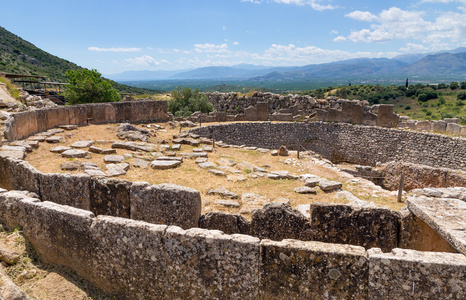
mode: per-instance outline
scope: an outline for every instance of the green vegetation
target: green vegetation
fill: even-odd
[[[8,91],[12,97],[18,100],[19,100],[19,91],[15,85],[11,83],[12,82],[8,79],[2,76],[0,76],[0,82],[4,83],[5,84]]]
[[[83,70],[67,70],[66,75],[70,84],[66,87],[65,96],[69,104],[91,103],[104,102],[116,102],[120,100],[120,95],[112,87],[110,80],[101,77],[101,74],[95,70],[81,69]]]
[[[169,111],[177,117],[186,117],[190,115],[196,111],[200,111],[203,113],[208,113],[213,111],[213,105],[207,101],[207,96],[199,91],[197,88],[193,90],[187,87],[183,88],[179,87],[171,92],[172,99],[168,101],[168,107]]]

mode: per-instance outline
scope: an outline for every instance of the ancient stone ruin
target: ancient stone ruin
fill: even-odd
[[[170,184],[151,185],[147,183],[95,177],[90,175],[48,174],[37,170],[24,160],[25,146],[3,146],[0,162],[0,221],[9,228],[21,227],[26,237],[44,262],[67,266],[100,289],[127,299],[174,299],[187,298],[210,299],[386,299],[461,299],[466,297],[466,188],[453,190],[421,189],[417,195],[407,198],[407,208],[398,211],[355,204],[312,203],[301,212],[284,203],[270,203],[254,211],[249,221],[239,215],[212,212],[202,215],[200,192],[194,189]],[[328,111],[328,115],[334,114],[351,121],[343,123],[313,122],[274,123],[264,122],[223,124],[194,128],[189,132],[197,137],[212,138],[224,144],[276,149],[283,145],[290,149],[299,142],[316,153],[334,162],[342,161],[372,166],[393,161],[422,165],[435,169],[448,168],[462,171],[466,169],[466,139],[442,135],[393,129],[393,109],[379,107],[374,126],[350,125],[362,113],[358,103],[352,106],[354,113]],[[70,106],[13,114],[6,127],[5,136],[10,141],[23,139],[35,133],[61,126],[85,125],[89,123],[152,122],[167,121],[167,102],[135,102]],[[245,108],[244,114],[266,119],[264,103],[252,109]],[[137,144],[121,143],[125,147]],[[185,142],[195,143],[189,137]]]

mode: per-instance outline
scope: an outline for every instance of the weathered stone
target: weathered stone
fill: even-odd
[[[219,176],[226,176],[226,173],[220,170],[214,169],[209,169],[208,172],[214,175]]]
[[[69,131],[78,129],[78,126],[76,125],[59,125],[58,127],[62,129],[67,130]]]
[[[432,228],[458,251],[466,255],[466,232],[464,229],[466,217],[466,202],[456,199],[436,199],[421,197],[409,197],[407,201],[408,209],[420,219],[426,223]]]
[[[289,154],[286,146],[281,146],[278,150],[278,155],[281,156],[288,156]]]
[[[103,150],[103,149],[93,146],[90,146],[88,150],[89,150],[89,152],[93,153],[102,154]],[[116,152],[115,149],[110,149],[112,150]],[[106,154],[108,154],[107,152]]]
[[[251,220],[251,235],[255,236],[261,239],[270,239],[278,241],[285,239],[291,238],[305,240],[309,240],[307,233],[310,227],[308,220],[298,211],[291,208],[288,204],[282,203],[271,203],[265,205],[263,208],[255,210],[252,215]]]
[[[364,248],[350,245],[343,245],[315,242],[307,242],[287,239],[280,242],[261,240],[260,282],[261,298],[268,299],[378,299],[376,298],[367,298],[368,288],[367,284],[369,276],[368,260]]]
[[[107,177],[107,174],[102,171],[103,170],[97,169],[90,169],[88,168],[84,170],[84,172],[85,174],[90,176],[93,177]]]
[[[125,175],[127,173],[125,169],[120,166],[119,166],[116,164],[111,163],[106,165],[107,171],[107,175],[110,177]]]
[[[213,189],[209,189],[207,192],[208,195],[218,195],[223,198],[236,199],[240,198],[239,197],[237,194],[230,191],[225,188],[221,187],[219,188]]]
[[[183,161],[183,157],[173,157],[163,156],[159,156],[161,157],[157,157],[156,160],[173,161],[177,161],[181,162]]]
[[[389,251],[398,246],[398,235],[400,224],[400,218],[399,214],[388,209],[378,208],[364,208],[341,204],[312,203],[310,206],[310,219],[312,235],[313,240],[362,246],[368,249],[372,247],[378,247],[385,251]]]
[[[221,200],[214,201],[214,205],[217,205],[229,208],[239,208],[240,206],[239,202],[234,200],[223,200],[225,199]]]
[[[135,143],[129,142],[116,142],[118,143],[113,143],[111,147],[114,149],[124,149],[132,151],[137,151],[152,152],[154,149],[154,147],[149,145],[139,145]]]
[[[78,169],[82,166],[78,163],[74,162],[69,162],[61,164],[60,168],[63,170],[68,170],[73,171]]]
[[[201,157],[202,158],[197,158],[195,161],[196,164],[206,163],[208,160],[207,158],[203,158]]]
[[[305,186],[303,187],[298,187],[294,189],[295,192],[299,194],[317,194],[316,190],[312,188]]]
[[[62,153],[69,150],[73,150],[72,149],[71,147],[61,146],[56,146],[58,147],[54,147],[49,150],[50,152],[57,153]]]
[[[115,154],[117,153],[116,149],[101,149],[103,150],[99,153],[103,155],[108,155]],[[91,146],[90,149],[92,148]]]
[[[123,156],[119,155],[108,155],[104,157],[104,161],[106,164],[113,163],[120,163],[124,161],[126,159]]]
[[[319,181],[319,187],[322,191],[326,192],[330,192],[341,189],[342,185],[340,182],[334,181],[323,180]]]
[[[310,187],[315,187],[319,185],[319,182],[322,180],[319,178],[309,178],[305,180],[305,186]]]
[[[200,163],[197,165],[201,168],[205,169],[216,168],[217,166],[217,165],[211,162],[203,162],[205,163]]]
[[[150,162],[146,161],[146,160],[135,158],[132,163],[133,167],[141,168],[145,168],[149,166]]]
[[[155,160],[150,163],[150,164],[153,169],[156,169],[161,170],[175,168],[182,164],[182,162],[177,160]]]
[[[245,218],[240,215],[226,213],[222,212],[215,211],[213,212],[209,212],[201,216],[199,220],[199,227],[212,230],[219,230],[227,234],[233,234],[237,233],[244,234],[249,234],[249,229],[250,223]]]
[[[48,201],[63,205],[68,205],[77,208],[88,210],[90,209],[90,203],[89,188],[90,176],[80,174],[76,175],[64,174],[45,174],[39,173],[38,177],[41,189],[40,193],[42,201]]]
[[[390,253],[383,253],[374,250],[368,251],[370,261],[369,266],[369,290],[368,299],[464,299],[466,296],[466,257],[461,254],[426,252],[402,249],[395,249]]]
[[[201,215],[201,204],[200,193],[196,190],[189,188],[171,184],[163,184],[151,186],[146,183],[133,183],[131,190],[131,196],[130,200],[131,206],[131,218],[135,220],[141,220],[152,223],[157,224],[176,225],[185,228],[197,227],[199,219]]]
[[[90,141],[79,141],[75,142],[72,144],[71,145],[72,148],[87,148],[94,144],[94,141],[88,140]]]
[[[67,150],[61,153],[62,156],[66,158],[82,158],[87,156],[88,154],[88,152],[87,151],[71,149],[72,150]]]
[[[125,218],[130,218],[130,191],[132,183],[128,181],[115,179],[91,179],[90,184],[90,210],[97,215],[106,215]]]
[[[26,156],[24,147],[16,146],[7,146],[5,145],[0,148],[0,156],[3,157],[9,157],[15,159],[23,160],[25,157]]]
[[[236,165],[238,163],[234,161],[234,160],[226,158],[219,158],[221,159],[217,160],[217,163],[221,166],[231,167]]]
[[[48,143],[60,143],[63,138],[61,137],[55,136],[51,136],[53,137],[49,137],[44,140]]]

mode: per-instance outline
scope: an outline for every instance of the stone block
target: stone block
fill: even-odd
[[[126,218],[130,218],[130,196],[131,182],[125,180],[113,179],[96,179],[92,178],[90,181],[90,210],[96,215],[106,215]]]
[[[164,252],[166,256],[166,280],[167,294],[165,299],[259,299],[259,278],[260,240],[247,235],[224,235],[219,231],[194,228],[185,231],[178,227],[170,226],[166,231],[164,238],[165,243]]]
[[[257,115],[257,120],[260,121],[268,121],[269,114],[268,111],[268,102],[258,102],[256,103]]]
[[[398,126],[399,118],[394,112],[394,105],[390,104],[382,104],[378,106],[377,117],[377,126],[386,127],[396,127]]]
[[[50,108],[52,109],[47,109],[45,110],[47,115],[47,129],[53,128],[59,125],[60,123],[59,115],[58,112],[58,108]]]
[[[326,122],[328,117],[328,112],[327,110],[317,109],[316,110],[316,121]]]
[[[167,299],[166,286],[166,266],[163,241],[163,236],[167,226],[150,224],[145,222],[107,216],[98,216],[90,230],[93,243],[93,252],[90,258],[94,264],[93,269],[94,278],[93,283],[98,287],[111,293],[120,295],[127,299]]]
[[[430,121],[420,121],[416,123],[414,128],[415,130],[426,131],[431,131],[432,129],[432,125]]]
[[[88,125],[88,118],[90,118],[89,107],[89,105],[83,104],[81,105],[77,105],[76,108],[75,113],[77,125],[81,126]]]
[[[150,186],[146,183],[137,182],[132,184],[130,197],[131,209],[131,219],[144,221],[156,224],[175,225],[185,228],[197,227],[199,219],[201,215],[201,200],[199,191],[193,189],[172,184],[163,184]]]
[[[369,276],[368,261],[365,249],[357,246],[290,240],[285,240],[278,242],[267,240],[261,240],[260,280],[261,299],[367,299],[368,288],[367,284]]]
[[[247,121],[257,121],[257,109],[255,107],[251,106],[250,106],[245,109],[244,110],[244,120]]]
[[[466,202],[456,199],[416,197],[410,197],[407,201],[408,209],[421,220],[425,222],[445,240],[458,251],[466,255],[466,231],[464,230],[464,226],[466,218]]]
[[[227,234],[233,234],[237,233],[242,234],[249,234],[250,228],[250,222],[240,215],[236,214],[229,214],[224,212],[214,211],[202,215],[199,221],[199,227],[201,228],[213,230],[219,230]]]
[[[401,210],[400,209],[401,222],[398,247],[401,248],[421,251],[444,252],[457,253],[456,249],[455,249],[437,233],[426,223],[417,217],[406,208]]]
[[[434,132],[442,133],[446,132],[447,124],[445,121],[433,121],[431,126],[431,130]]]
[[[446,133],[456,135],[461,135],[462,126],[458,124],[454,123],[447,123],[446,132]]]
[[[76,175],[64,174],[47,174],[39,173],[38,177],[40,186],[41,201],[48,201],[56,203],[90,211],[90,176],[81,174]]]
[[[101,124],[108,123],[106,113],[106,105],[101,103],[97,103],[95,104],[89,104],[89,110],[90,114],[89,118],[92,118],[92,123],[95,124]]]
[[[373,126],[377,125],[378,116],[375,114],[371,112],[366,112],[366,110],[363,114],[363,120],[362,124],[364,125]]]
[[[460,254],[429,252],[422,252],[413,250],[395,249],[390,253],[381,253],[373,250],[368,251],[369,257],[369,286],[368,299],[466,299],[466,257]]]
[[[350,205],[338,204],[314,203],[310,205],[310,219],[312,236],[313,240],[334,243],[348,244],[362,246],[368,249],[372,247],[382,248],[386,252],[398,246],[398,233],[400,225],[400,219],[399,214],[388,209],[378,208],[366,208],[354,207]]]
[[[251,218],[251,235],[263,239],[265,238],[278,241],[291,238],[305,240],[310,240],[309,233],[310,225],[307,218],[298,211],[291,208],[289,204],[281,203],[270,203],[254,211]]]
[[[337,109],[331,108],[329,109],[328,110],[328,114],[327,121],[330,122],[344,122],[345,120],[345,114],[341,111]]]

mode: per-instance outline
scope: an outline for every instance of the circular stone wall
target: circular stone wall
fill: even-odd
[[[321,122],[303,123],[281,123],[260,122],[256,123],[235,123],[207,126],[194,129],[190,132],[203,136],[212,137],[216,140],[235,145],[243,145],[274,149],[284,145],[295,150],[298,140],[305,150],[311,150],[336,163],[341,162],[368,165],[374,165],[378,162],[383,163],[391,161],[400,161],[426,165],[430,166],[466,170],[466,140],[462,138],[445,136],[439,134],[416,132],[372,126],[355,125],[339,123],[325,123]]]

